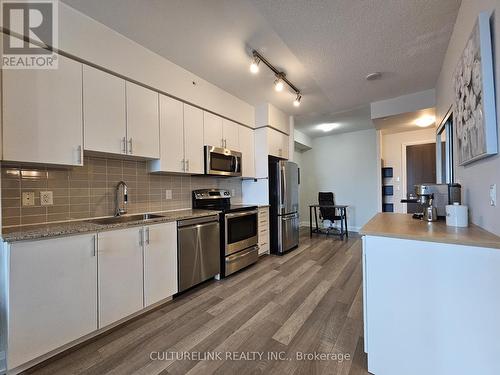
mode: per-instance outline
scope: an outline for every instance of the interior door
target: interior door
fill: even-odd
[[[414,198],[414,185],[426,183],[436,183],[436,143],[426,143],[428,144],[410,145],[406,147],[406,148],[407,190],[407,198]],[[407,203],[407,213],[415,213],[422,212],[423,209],[421,205],[416,203]]]

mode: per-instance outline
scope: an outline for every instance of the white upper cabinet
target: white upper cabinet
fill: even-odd
[[[240,150],[240,146],[239,129],[240,125],[232,121],[223,118],[223,134],[224,144],[225,148],[232,150],[236,150],[236,151]]]
[[[269,103],[265,103],[256,107],[255,111],[256,127],[258,128],[262,127],[269,126],[282,132],[288,135],[290,133],[289,116]]]
[[[99,267],[98,271],[99,309],[99,328],[104,327],[143,309],[143,232],[140,226],[126,229],[102,232],[98,234],[98,247]]]
[[[268,151],[269,155],[270,155],[286,159],[288,159],[289,154],[288,151],[288,137],[287,135],[270,128],[268,128]]]
[[[166,223],[151,225],[144,227],[145,234],[144,249],[144,293],[145,307],[149,306],[173,295],[178,292],[177,275],[177,227],[175,221],[170,223]]]
[[[224,147],[223,132],[223,119],[220,117],[209,112],[203,111],[204,131],[204,145],[216,147]]]
[[[203,115],[203,111],[200,109],[184,103],[184,140],[185,170],[187,173],[198,174],[204,174],[204,154]]]
[[[92,151],[116,154],[126,154],[126,113],[125,80],[91,67],[83,65],[83,95],[84,133],[85,149]]]
[[[177,100],[161,94],[159,98],[160,116],[160,156],[159,160],[154,160],[150,162],[150,172],[169,172],[180,173],[184,172],[185,167],[184,156],[184,118],[183,103]]]
[[[240,149],[242,156],[242,177],[249,178],[253,178],[256,176],[255,165],[255,147],[254,130],[243,126],[239,126],[238,131],[239,131]]]
[[[8,329],[4,338],[8,339],[7,363],[9,370],[18,366],[92,332],[97,329],[97,257],[95,251],[95,235],[79,235],[70,237],[6,244],[9,251],[8,279],[6,295],[8,299],[7,305]]]
[[[127,150],[129,155],[148,158],[156,159],[160,157],[159,146],[159,120],[158,93],[138,85],[126,81],[126,95],[127,135]]]
[[[82,64],[62,56],[58,56],[58,69],[46,70],[27,69],[23,70],[3,70],[3,160],[65,165],[83,165],[83,130],[82,107]]]
[[[209,112],[203,111],[204,125],[204,145],[219,147],[235,150],[239,150],[240,148],[239,141],[238,124],[232,121],[223,118]]]

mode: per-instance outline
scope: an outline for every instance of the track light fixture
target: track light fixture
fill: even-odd
[[[250,66],[250,69],[251,73],[256,74],[259,72],[259,67],[260,59],[256,56],[254,56],[252,62]]]
[[[275,90],[279,92],[283,91],[284,85],[282,78],[282,76],[278,75],[277,75],[275,80],[274,83]]]
[[[301,100],[302,96],[299,94],[297,94],[296,98],[293,103],[293,104],[295,107],[299,107],[300,105]]]
[[[279,92],[283,91],[285,84],[289,86],[296,96],[292,104],[296,107],[299,107],[301,102],[302,96],[300,90],[287,79],[285,72],[280,71],[276,68],[267,60],[260,54],[256,50],[252,50],[252,61],[250,67],[251,73],[256,74],[259,72],[259,63],[261,62],[269,68],[275,74],[276,78],[274,82],[274,86],[275,90]]]

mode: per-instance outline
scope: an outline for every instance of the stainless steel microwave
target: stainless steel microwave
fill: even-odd
[[[209,175],[230,176],[242,176],[242,154],[237,151],[233,151],[228,149],[210,146],[205,146],[205,174]]]

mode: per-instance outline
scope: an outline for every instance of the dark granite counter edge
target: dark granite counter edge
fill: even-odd
[[[35,226],[26,226],[21,229],[15,228],[9,228],[7,232],[2,233],[2,241],[10,243],[22,241],[45,239],[61,237],[80,234],[104,232],[104,231],[124,229],[132,227],[172,222],[192,218],[209,216],[219,214],[219,211],[205,210],[181,210],[177,211],[156,212],[156,214],[165,215],[163,217],[146,220],[141,220],[123,223],[105,224],[96,224],[89,221],[90,220],[73,221]]]

